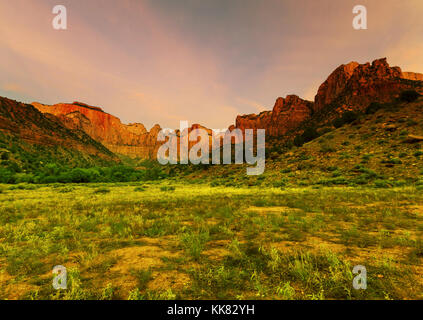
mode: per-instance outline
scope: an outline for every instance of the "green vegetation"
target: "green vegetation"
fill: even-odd
[[[78,184],[66,185],[39,186],[34,190],[24,188],[8,189],[4,185],[0,194],[0,298],[5,299],[291,299],[423,299],[422,249],[423,219],[421,214],[423,195],[414,187],[386,187],[377,179],[378,188],[312,187],[293,188],[255,187],[212,187],[202,184],[189,184],[175,183],[173,192],[161,193],[167,182],[151,182],[143,184],[144,192],[133,192],[136,183]],[[68,289],[56,291],[52,287],[52,267],[59,264],[68,267]],[[368,275],[368,290],[356,290],[352,288],[353,267],[358,264],[366,266]],[[340,175],[325,185],[335,185],[343,179]],[[327,172],[338,175],[340,168],[328,167]],[[373,175],[367,168],[360,167],[361,171]]]
[[[303,144],[313,140],[320,136],[319,135],[319,134],[315,128],[311,127],[308,127],[301,135],[297,136],[294,140],[294,145],[297,146],[302,146]]]
[[[359,115],[355,112],[351,111],[347,111],[343,113],[341,117],[336,119],[333,121],[333,125],[335,128],[339,128],[343,126],[344,124],[348,124],[351,123],[359,118]]]
[[[111,162],[58,148],[29,145],[0,133],[0,203],[0,298],[9,299],[295,299],[422,299],[423,227],[423,155],[421,142],[406,142],[406,135],[423,135],[420,102],[370,104],[364,114],[344,113],[342,117],[318,127],[312,125],[286,145],[275,138],[267,139],[266,172],[258,177],[245,175],[246,165],[176,165],[162,166],[154,162],[122,157],[120,163]],[[56,264],[68,267],[68,289],[56,291],[52,289],[52,269]],[[358,264],[367,266],[368,290],[354,290],[352,268]]]

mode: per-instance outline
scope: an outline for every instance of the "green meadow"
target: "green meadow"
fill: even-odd
[[[414,186],[379,188],[368,186],[313,186],[301,187],[241,186],[235,187],[164,180],[149,182],[32,185],[0,185],[0,299],[287,299],[423,299],[423,193]],[[53,268],[56,264],[67,267],[67,290],[56,290],[52,288]],[[367,268],[367,290],[353,289],[353,268],[357,264]]]

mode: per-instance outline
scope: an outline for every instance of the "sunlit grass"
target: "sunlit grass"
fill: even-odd
[[[413,187],[382,189],[359,187],[282,188],[246,187],[212,187],[208,185],[179,183],[175,180],[158,183],[74,184],[11,188],[5,185],[1,186],[0,203],[0,298],[19,299],[207,299],[211,298],[236,299],[383,299],[423,298],[421,239],[423,232],[423,195]],[[57,264],[68,267],[68,290],[57,291],[52,288],[52,268]],[[352,288],[352,267],[358,263],[368,268],[368,289],[359,291]]]

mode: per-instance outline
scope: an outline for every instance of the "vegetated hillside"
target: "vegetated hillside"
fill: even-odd
[[[98,165],[115,164],[120,161],[116,156],[100,143],[94,140],[80,130],[71,130],[63,126],[59,120],[52,115],[44,115],[31,105],[20,103],[10,99],[0,97],[0,166],[2,182],[13,182],[10,177],[17,173],[27,173],[35,171],[51,163],[72,167],[86,167]]]
[[[265,129],[267,140],[271,141],[270,147],[277,145],[281,147],[288,143],[293,142],[294,138],[303,133],[306,128],[322,128],[347,112],[362,112],[373,102],[385,103],[395,101],[403,91],[412,90],[423,93],[423,82],[419,80],[423,75],[410,72],[403,73],[399,67],[390,67],[385,57],[369,63],[361,64],[354,62],[339,66],[328,77],[320,86],[313,102],[304,100],[294,95],[290,95],[285,98],[278,98],[272,111],[266,111],[259,114],[237,116],[235,127],[242,130],[249,129]],[[308,134],[305,141],[298,140],[294,142],[298,145],[316,137]]]
[[[377,187],[398,186],[408,184],[423,185],[423,100],[421,97],[418,101],[410,103],[405,102],[382,104],[379,110],[370,110],[366,113],[358,115],[356,120],[324,134],[318,138],[281,156],[277,160],[270,163],[268,167],[269,171],[276,173],[277,177],[303,185],[313,184],[332,185],[336,184],[345,185],[355,185],[372,184]]]
[[[279,187],[312,185],[317,187],[321,185],[371,185],[377,187],[388,187],[414,184],[423,187],[423,97],[413,102],[399,101],[382,104],[374,103],[361,113],[357,113],[351,123],[340,123],[334,122],[341,127],[336,128],[331,124],[327,124],[324,131],[318,132],[316,137],[311,141],[299,146],[268,148],[265,174],[258,176],[247,176],[245,171],[246,165],[235,165],[225,166],[221,165],[192,168],[187,167],[188,177],[194,180],[207,181],[214,185],[241,186],[246,184],[252,186],[258,185]]]
[[[96,156],[105,160],[118,160],[115,155],[100,143],[94,140],[84,132],[79,130],[72,130],[65,127],[58,118],[50,114],[43,114],[31,105],[18,102],[4,97],[0,97],[0,130],[9,135],[15,136],[28,143],[49,146],[60,146],[75,150],[82,151],[91,156]]]

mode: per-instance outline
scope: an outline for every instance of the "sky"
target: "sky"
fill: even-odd
[[[101,107],[104,111],[119,117],[123,123],[143,123],[148,129],[157,123],[162,127],[177,128],[181,120],[188,120],[190,124],[199,123],[210,128],[226,128],[234,122],[237,115],[271,110],[276,99],[293,93],[312,101],[319,86],[337,66],[353,61],[364,63],[386,56],[391,65],[399,66],[405,71],[423,72],[423,0],[417,0],[149,0],[0,0],[0,95],[28,103],[35,101],[47,104],[78,101]],[[368,30],[353,30],[353,7],[358,4],[366,6],[368,15]],[[67,8],[67,30],[54,30],[52,8],[59,3]]]

